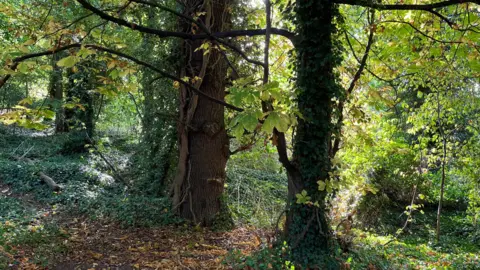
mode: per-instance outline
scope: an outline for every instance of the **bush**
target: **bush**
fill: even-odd
[[[262,227],[268,227],[276,224],[279,217],[283,212],[285,208],[285,200],[287,196],[287,180],[284,174],[275,173],[254,169],[243,168],[238,166],[230,166],[227,171],[227,183],[226,194],[229,199],[228,204],[234,218],[238,223],[247,224],[251,224]]]

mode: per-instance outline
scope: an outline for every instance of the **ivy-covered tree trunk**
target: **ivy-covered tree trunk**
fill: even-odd
[[[308,0],[296,2],[296,26],[298,39],[295,45],[297,53],[297,69],[298,107],[303,116],[299,121],[295,138],[292,164],[293,168],[288,169],[289,182],[290,208],[287,218],[286,227],[287,237],[295,262],[309,268],[322,269],[337,268],[336,264],[329,255],[333,245],[329,225],[327,221],[325,200],[327,193],[323,185],[319,187],[318,181],[327,182],[330,169],[329,148],[332,126],[331,121],[334,105],[332,99],[341,97],[342,89],[337,84],[333,68],[339,63],[338,48],[332,38],[335,31],[334,19],[337,14],[337,10],[330,0]],[[303,192],[304,198],[303,202],[296,202],[296,195]]]
[[[180,118],[178,127],[179,143],[179,163],[174,186],[174,208],[178,209],[181,216],[203,226],[211,226],[222,207],[222,197],[226,175],[226,165],[229,155],[229,141],[224,122],[224,107],[218,104],[199,97],[188,89],[180,87]],[[227,64],[221,53],[211,45],[208,52],[201,48],[203,41],[185,41],[184,47],[185,64],[181,76],[190,78],[190,82],[206,94],[219,100],[225,100],[225,80],[227,73]],[[201,15],[200,20],[213,32],[221,32],[228,28],[230,15],[227,9],[230,1],[206,1],[188,0],[185,10],[188,16]],[[190,32],[199,32],[198,28],[189,22],[186,28]]]
[[[88,66],[93,64],[89,62],[82,62],[82,66],[80,66],[76,72],[71,68],[67,69],[67,76],[68,77],[65,102],[70,105],[65,110],[65,123],[67,124],[68,130],[72,132],[72,140],[71,145],[66,148],[73,152],[81,152],[85,151],[84,145],[87,143],[91,143],[90,141],[93,137],[95,128],[94,109],[94,98],[92,91],[95,87],[95,78],[96,74],[88,70]]]

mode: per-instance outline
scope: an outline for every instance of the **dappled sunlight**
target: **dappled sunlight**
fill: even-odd
[[[382,236],[372,233],[360,231],[356,231],[356,237],[354,248],[354,253],[351,260],[352,266],[361,264],[362,260],[368,258],[368,256],[374,256],[372,262],[386,260],[388,261],[389,268],[398,269],[436,269],[439,267],[450,269],[473,269],[480,268],[480,247],[466,251],[455,250],[451,248],[450,243],[442,243],[442,245],[436,245],[432,243],[426,244],[408,244],[402,237],[396,240],[391,236]],[[461,246],[464,239],[458,238],[454,240]],[[355,257],[355,253],[365,257]]]
[[[480,33],[480,0],[81,0],[59,1],[33,0],[0,0],[0,269],[41,270],[167,269],[300,270],[480,269]]]

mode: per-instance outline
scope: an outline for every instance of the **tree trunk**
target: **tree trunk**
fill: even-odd
[[[446,151],[446,142],[445,135],[443,135],[443,146],[442,167],[442,176],[441,181],[440,196],[438,206],[437,214],[436,231],[436,238],[437,244],[440,240],[440,223],[442,206],[443,202],[444,192],[445,181]]]
[[[342,93],[341,87],[336,83],[336,79],[333,69],[340,61],[338,54],[338,45],[332,41],[332,37],[336,30],[333,20],[338,11],[330,0],[319,0],[315,1],[296,1],[296,27],[299,37],[295,45],[297,53],[297,71],[298,107],[303,116],[299,121],[294,142],[294,149],[292,162],[293,168],[287,169],[289,181],[289,199],[290,205],[285,230],[288,243],[291,248],[294,261],[306,268],[323,269],[336,269],[336,262],[329,256],[333,246],[331,239],[331,234],[326,215],[327,209],[325,201],[327,194],[326,190],[319,190],[318,180],[328,181],[328,174],[330,170],[329,149],[332,128],[331,119],[333,108],[332,99],[339,98]],[[310,203],[296,203],[295,196],[305,190],[310,198]]]
[[[56,133],[66,132],[65,118],[65,114],[63,106],[63,82],[62,69],[56,63],[60,58],[61,54],[53,54],[52,57],[52,67],[53,69],[50,77],[49,94],[51,102],[51,108],[55,110],[56,115],[55,120],[55,129]]]
[[[187,89],[181,86],[180,91],[180,117],[178,125],[179,145],[179,162],[174,187],[174,195],[173,204],[182,217],[204,226],[211,226],[222,207],[222,197],[226,175],[226,165],[229,155],[229,141],[224,122],[224,106],[199,97]],[[200,48],[202,41],[186,41],[184,45],[185,67],[181,72],[181,76],[192,78],[197,76],[204,79],[191,81],[195,86],[208,95],[220,100],[225,100],[225,80],[227,73],[227,64],[218,50],[212,49],[206,54]],[[229,13],[227,9],[230,1],[207,1],[187,0],[186,15],[191,16],[199,12],[206,12],[199,18],[213,32],[224,31],[229,24]],[[195,26],[189,24],[183,29],[193,33]]]

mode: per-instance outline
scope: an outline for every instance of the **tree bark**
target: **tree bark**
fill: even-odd
[[[63,106],[63,82],[62,69],[56,63],[60,58],[61,54],[53,54],[51,64],[53,69],[50,76],[49,95],[52,102],[51,106],[55,111],[56,114],[55,119],[55,129],[56,133],[61,133],[67,130],[65,122],[65,114]]]
[[[182,86],[180,90],[180,117],[178,125],[179,145],[179,163],[174,184],[174,195],[173,204],[182,217],[204,226],[211,226],[222,207],[222,198],[226,176],[226,165],[229,155],[229,141],[224,122],[224,106],[205,99],[201,99],[189,89]],[[182,77],[186,76],[192,79],[197,76],[202,79],[191,82],[202,91],[210,96],[223,101],[225,97],[225,80],[227,73],[227,64],[222,55],[217,49],[210,49],[207,53],[200,48],[202,41],[185,41],[184,46],[185,67],[181,72]],[[193,17],[194,13],[205,12],[199,19],[213,32],[219,32],[228,27],[229,16],[228,7],[231,1],[217,1],[207,0],[203,1],[187,0],[186,14]],[[194,26],[190,24],[184,26],[184,30],[195,32]]]
[[[442,167],[442,174],[441,179],[440,196],[438,206],[437,214],[436,229],[436,238],[437,244],[440,240],[440,228],[441,220],[440,222],[444,194],[445,178],[446,155],[446,141],[445,134],[443,134],[443,146]]]
[[[296,17],[296,28],[299,38],[295,45],[297,56],[297,71],[298,107],[304,118],[298,118],[298,124],[294,141],[294,149],[290,168],[287,168],[289,183],[289,210],[286,221],[285,232],[295,263],[310,269],[335,269],[336,262],[330,256],[333,246],[330,229],[327,219],[327,206],[325,200],[328,193],[324,190],[320,190],[317,181],[328,181],[330,168],[329,149],[333,127],[331,123],[334,104],[331,99],[340,97],[343,91],[337,83],[333,68],[340,63],[337,45],[333,38],[336,31],[333,18],[339,13],[331,0],[318,0],[316,1],[297,1],[295,9]],[[297,203],[295,195],[304,191],[311,197],[310,203]]]

